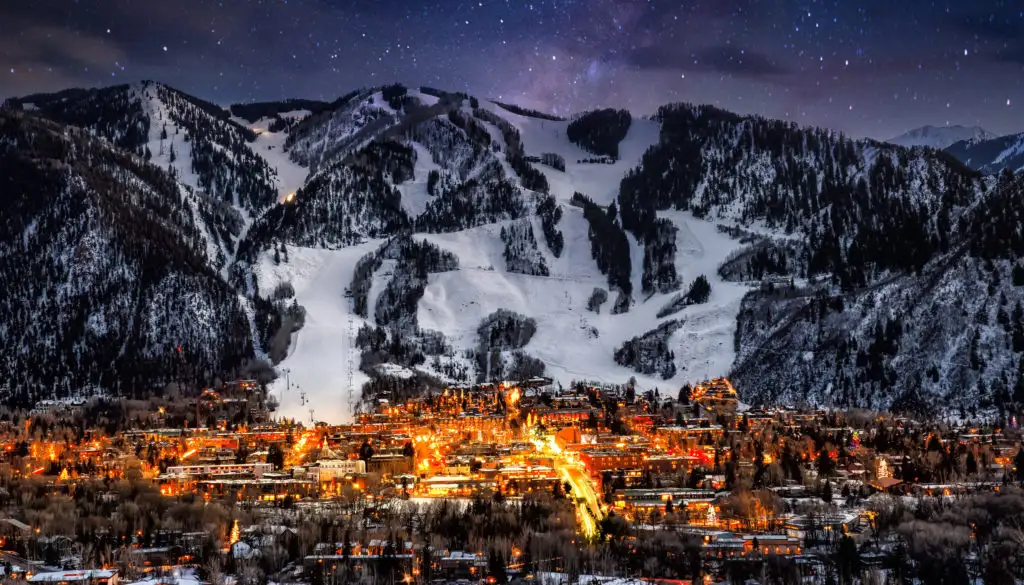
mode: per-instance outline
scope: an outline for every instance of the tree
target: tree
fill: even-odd
[[[359,458],[364,461],[368,462],[372,458],[375,453],[374,449],[367,439],[363,443],[360,447],[359,452]]]
[[[839,581],[840,585],[848,585],[854,583],[854,577],[859,574],[860,556],[856,543],[850,535],[843,535],[839,543],[838,549],[835,556],[836,563],[839,574]]]
[[[494,578],[496,584],[503,585],[508,583],[507,567],[504,555],[499,552],[493,545],[488,552],[488,556],[487,563],[489,576]]]
[[[817,467],[819,474],[823,477],[830,475],[833,472],[835,464],[826,448],[822,448],[819,453],[817,460]]]
[[[284,453],[280,446],[276,442],[268,448],[267,463],[272,464],[275,470],[281,470],[284,466]]]
[[[1014,464],[1017,476],[1018,481],[1024,483],[1024,444],[1019,449],[1014,459]]]

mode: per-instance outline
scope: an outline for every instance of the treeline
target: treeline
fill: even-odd
[[[249,262],[255,262],[260,251],[269,247],[270,242],[279,240],[302,246],[321,247],[338,247],[351,245],[372,237],[386,237],[409,230],[412,222],[402,207],[401,193],[394,185],[414,175],[415,153],[411,148],[390,140],[372,142],[354,156],[352,164],[336,166],[315,174],[296,194],[294,202],[272,207],[254,222],[246,238],[239,246],[239,257]]]
[[[564,238],[562,233],[557,227],[562,217],[563,212],[553,196],[549,195],[543,195],[538,198],[537,208],[537,214],[541,221],[543,234],[550,250],[555,257],[559,258],[564,248]]]
[[[417,240],[405,235],[391,240],[358,262],[353,282],[350,288],[355,312],[363,317],[368,313],[367,296],[375,272],[385,260],[395,260],[395,267],[374,308],[374,319],[377,325],[376,329],[365,327],[358,333],[357,344],[363,351],[360,369],[375,376],[372,367],[382,363],[394,363],[402,365],[417,365],[423,363],[428,355],[435,355],[447,351],[446,341],[439,332],[420,330],[417,317],[417,309],[427,284],[430,273],[458,270],[458,257],[426,241]]]
[[[222,232],[228,238],[236,226],[208,209],[211,203],[180,188],[166,172],[87,133],[10,111],[0,111],[0,189],[5,195],[5,212],[0,220],[0,279],[6,292],[0,302],[8,326],[0,329],[0,339],[6,346],[22,348],[0,356],[0,370],[8,381],[3,398],[8,405],[31,405],[38,399],[92,393],[148,395],[153,386],[176,380],[204,380],[241,365],[253,356],[252,337],[236,292],[221,279],[212,265],[219,260],[215,253],[209,259],[207,234]],[[182,197],[192,199],[196,215]],[[194,318],[199,313],[208,317],[202,322]]]
[[[71,89],[51,94],[36,94],[18,98],[10,98],[4,102],[3,108],[22,110],[26,105],[32,105],[44,116],[64,124],[90,129],[120,147],[144,156],[143,146],[148,142],[151,122],[146,114],[141,102],[128,85],[119,85],[96,89]]]
[[[151,121],[164,126],[165,136],[168,123],[172,123],[186,132],[184,139],[191,145],[191,170],[197,177],[200,188],[219,200],[230,203],[236,200],[246,209],[252,211],[262,210],[274,203],[278,195],[275,182],[275,172],[262,157],[253,152],[249,145],[255,138],[255,134],[230,120],[227,112],[206,102],[159,84],[144,87],[144,92],[151,93],[165,104],[169,119]]]
[[[632,291],[630,246],[625,232],[617,221],[616,205],[612,203],[606,210],[602,209],[583,193],[575,192],[572,198],[572,204],[582,208],[588,224],[592,255],[602,273],[607,274],[609,286],[614,290],[619,291],[619,298],[616,302],[613,311],[617,313],[628,311]]]
[[[676,239],[678,230],[671,220],[660,218],[655,221],[653,230],[644,241],[644,251],[642,281],[642,290],[645,294],[666,293],[677,290],[680,285],[676,267]]]
[[[602,109],[587,112],[574,118],[567,127],[567,136],[569,140],[592,154],[608,156],[617,160],[619,156],[619,145],[628,133],[632,120],[631,114],[626,110]]]
[[[864,145],[829,131],[801,128],[791,123],[741,116],[706,106],[671,105],[663,107],[658,114],[662,127],[660,143],[645,153],[641,166],[623,178],[619,198],[623,226],[643,241],[654,232],[658,209],[688,209],[699,217],[726,211],[741,221],[762,220],[771,228],[807,233],[809,250],[808,271],[812,274],[829,274],[846,289],[863,286],[884,270],[917,271],[937,253],[948,249],[954,211],[970,203],[978,187],[976,174],[931,153],[884,147],[870,161],[864,157]],[[765,173],[775,178],[765,182]]]
[[[566,120],[565,119],[556,115],[541,112],[512,104],[497,102],[493,102],[501,108],[518,115],[528,117],[557,122]]]
[[[278,101],[243,103],[232,104],[229,108],[232,115],[245,120],[251,123],[255,123],[264,118],[278,118],[280,114],[289,112],[305,110],[315,115],[332,108],[334,104],[318,100],[296,99],[288,99]]]
[[[676,320],[670,320],[661,324],[655,329],[627,341],[613,354],[616,363],[646,375],[657,375],[666,380],[676,376],[675,355],[669,345],[670,338],[676,331],[682,327],[682,321]]]
[[[519,131],[507,121],[487,110],[482,108],[474,108],[474,114],[477,118],[494,125],[501,131],[506,145],[506,157],[508,162],[519,177],[522,184],[526,189],[543,193],[549,193],[548,181],[543,173],[532,166],[526,159],[525,150]]]
[[[537,276],[549,276],[549,270],[543,256],[540,252],[534,234],[532,224],[529,220],[519,220],[501,228],[500,235],[505,247],[504,253],[505,265],[508,272]]]
[[[658,312],[656,316],[660,319],[676,313],[689,306],[706,303],[710,296],[711,286],[705,275],[701,274],[691,284],[686,294],[677,294],[663,307]]]
[[[543,375],[545,366],[543,362],[521,351],[531,340],[537,329],[536,320],[506,309],[500,309],[484,319],[478,327],[478,345],[474,352],[478,382],[509,379],[525,379]]]

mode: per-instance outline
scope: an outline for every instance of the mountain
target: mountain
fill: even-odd
[[[55,94],[34,95],[7,100],[4,108],[36,111],[55,121],[83,128],[165,169],[185,184],[253,215],[275,203],[279,197],[275,170],[255,150],[258,134],[232,119],[229,111],[159,83],[144,82],[136,85],[122,85],[90,90],[69,90]]]
[[[922,146],[939,149],[944,149],[958,142],[968,140],[975,140],[979,141],[988,140],[997,136],[977,126],[948,125],[939,127],[927,125],[912,130],[888,140],[888,143],[906,147]]]
[[[996,174],[1007,169],[1013,172],[1019,172],[1024,170],[1024,133],[983,140],[969,140],[957,142],[946,148],[947,152],[959,159],[972,168],[986,174]]]
[[[254,354],[247,315],[234,290],[217,273],[225,261],[223,247],[242,226],[238,212],[174,180],[172,175],[134,154],[86,132],[11,110],[0,110],[0,190],[3,194],[0,218],[0,280],[3,284],[0,342],[7,349],[0,361],[6,406],[30,404],[39,399],[102,392],[138,395],[172,381],[194,381],[239,367]]]
[[[563,384],[582,379],[636,384],[672,395],[687,381],[731,373],[746,402],[811,403],[990,415],[1024,403],[1020,180],[986,177],[941,150],[906,148],[703,106],[672,104],[646,120],[619,110],[594,110],[567,120],[454,92],[391,85],[354,91],[330,103],[291,99],[224,110],[165,86],[149,83],[9,100],[5,117],[37,134],[81,142],[70,154],[29,158],[35,173],[21,185],[55,184],[44,218],[70,227],[64,201],[99,201],[142,172],[160,204],[180,212],[163,226],[178,238],[160,249],[138,244],[152,256],[136,259],[132,206],[99,216],[114,226],[104,231],[126,266],[160,266],[191,284],[169,299],[144,269],[135,270],[113,294],[124,315],[166,302],[179,303],[160,323],[161,339],[184,339],[201,378],[265,359],[287,374],[271,385],[286,416],[341,420],[359,406],[362,388],[398,399],[439,384],[548,375]],[[118,344],[49,328],[25,338],[47,349],[56,335],[72,336],[33,369],[102,354],[96,363],[164,356],[149,331],[122,339],[143,322],[118,316]],[[47,288],[22,284],[6,308],[25,317],[4,324],[4,333],[39,327],[47,313],[80,320],[110,304],[102,286],[69,301]],[[51,248],[26,244],[28,218],[8,228],[9,279],[19,265],[54,276],[32,282],[63,282]],[[162,365],[146,380],[88,367],[50,391],[59,394],[90,388],[129,390],[173,377]],[[25,364],[10,362],[5,368],[11,395],[39,398],[39,384],[20,380]],[[87,175],[80,159],[109,158],[104,174]],[[81,266],[112,274],[102,255],[85,255]],[[58,186],[82,184],[90,197],[74,197]],[[215,165],[205,159],[206,141],[219,156]],[[0,205],[22,206],[4,190]],[[83,178],[62,171],[72,159]],[[174,164],[188,153],[190,173]]]

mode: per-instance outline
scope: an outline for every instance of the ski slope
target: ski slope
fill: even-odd
[[[748,289],[743,285],[721,281],[716,268],[741,244],[718,231],[714,223],[697,219],[685,212],[668,212],[661,214],[679,226],[677,268],[685,286],[700,274],[706,275],[713,286],[709,303],[686,308],[672,317],[658,319],[656,314],[673,296],[661,294],[637,300],[629,313],[610,315],[611,299],[598,315],[585,309],[594,287],[607,288],[606,278],[591,258],[585,223],[577,210],[569,207],[563,221],[577,225],[565,226],[566,246],[561,262],[549,263],[551,277],[530,276],[505,272],[500,225],[485,226],[452,234],[436,234],[421,236],[460,257],[460,271],[432,274],[418,309],[419,326],[443,332],[455,349],[475,348],[477,341],[477,327],[483,319],[498,309],[507,309],[534,318],[537,324],[537,333],[523,351],[547,363],[547,374],[565,385],[580,378],[620,384],[635,376],[641,387],[675,388],[690,380],[727,374],[734,360],[733,339],[741,300]],[[642,334],[673,318],[682,319],[684,325],[674,334],[671,341],[679,374],[671,380],[642,375],[614,363],[614,352],[628,339]],[[634,285],[639,292],[639,268],[634,267]]]
[[[256,269],[259,289],[269,295],[279,283],[290,282],[295,290],[295,299],[306,311],[305,325],[292,338],[286,358],[276,366],[280,377],[271,384],[270,392],[280,403],[277,416],[309,422],[312,416],[316,421],[339,423],[352,421],[352,408],[361,393],[361,386],[370,379],[358,369],[360,353],[354,345],[356,332],[366,321],[351,312],[351,301],[343,294],[351,281],[355,266],[359,259],[379,246],[381,241],[371,241],[357,246],[336,250],[288,247],[288,262],[274,265],[271,254],[265,254]]]
[[[252,146],[253,151],[265,160],[269,166],[277,172],[276,182],[280,201],[303,186],[308,175],[309,169],[291,160],[284,148],[287,137],[287,132],[269,132],[269,125],[273,121],[269,118],[264,118],[253,124],[248,124],[244,119],[234,118],[234,120],[256,132],[258,136]],[[281,118],[299,118],[308,113],[303,111],[280,113]]]
[[[504,118],[520,131],[527,156],[539,156],[544,153],[555,153],[564,156],[567,171],[562,172],[542,164],[534,165],[546,175],[553,195],[560,200],[567,202],[576,191],[586,194],[599,205],[608,205],[617,197],[620,183],[625,174],[639,165],[644,153],[659,140],[660,126],[658,122],[637,118],[633,118],[628,134],[620,144],[620,159],[613,164],[590,164],[577,161],[596,157],[568,140],[566,133],[569,121],[559,122],[517,115],[487,101],[481,101],[481,106]]]
[[[584,164],[576,161],[593,157],[567,140],[564,130],[568,124],[519,116],[486,102],[481,103],[518,128],[529,156],[553,151],[566,158],[566,173],[539,164],[564,212],[558,227],[565,239],[563,253],[556,259],[543,238],[539,217],[530,216],[539,249],[551,276],[532,276],[507,272],[500,231],[509,221],[451,233],[415,234],[415,238],[428,241],[458,256],[459,270],[431,275],[416,310],[420,329],[441,331],[454,351],[448,358],[472,366],[463,350],[476,348],[479,323],[498,309],[507,309],[535,319],[538,331],[523,350],[546,363],[546,374],[564,385],[583,379],[622,384],[634,376],[642,388],[674,389],[691,380],[727,374],[735,358],[733,346],[737,315],[746,286],[721,281],[717,267],[743,245],[720,232],[716,224],[679,211],[659,213],[677,225],[677,269],[684,291],[698,275],[706,275],[712,286],[710,301],[659,320],[657,314],[675,294],[642,295],[641,288],[643,249],[630,234],[634,303],[628,313],[611,315],[615,293],[597,314],[585,308],[595,288],[608,289],[607,277],[599,271],[592,256],[588,225],[581,210],[566,203],[579,190],[605,206],[615,200],[622,177],[638,165],[644,152],[660,138],[657,122],[636,119],[620,147],[621,159],[614,164]],[[394,271],[394,261],[388,260],[374,274],[368,297],[371,318],[365,320],[352,314],[350,300],[343,295],[359,259],[381,243],[372,242],[336,251],[289,247],[289,262],[275,265],[266,254],[259,268],[259,287],[266,296],[280,281],[293,283],[298,303],[306,309],[306,324],[293,338],[287,357],[277,366],[281,375],[271,389],[281,404],[278,415],[304,421],[315,420],[337,423],[351,420],[352,409],[368,377],[358,370],[359,352],[354,346],[355,333],[366,321],[373,325],[373,309]],[[614,362],[614,352],[630,339],[644,334],[669,319],[681,319],[683,324],[670,339],[678,374],[670,380],[640,374]],[[405,210],[413,217],[423,212],[430,198],[425,187],[429,171],[440,168],[425,146],[408,140],[417,155],[413,179],[398,186]],[[412,375],[412,371],[395,365],[391,373],[402,378]],[[497,127],[484,123],[495,140],[501,137]],[[418,367],[432,373],[428,363]],[[271,136],[260,135],[268,146]]]

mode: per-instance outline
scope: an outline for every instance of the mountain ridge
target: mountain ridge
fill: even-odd
[[[89,149],[130,151],[129,160],[157,160],[161,179],[192,195],[179,200],[201,224],[202,261],[217,278],[218,302],[249,336],[227,366],[262,356],[291,370],[290,379],[314,397],[331,420],[350,416],[360,399],[335,400],[345,387],[399,388],[433,379],[458,382],[514,375],[550,374],[561,382],[592,377],[621,382],[633,376],[642,386],[677,385],[700,376],[734,374],[745,399],[753,403],[800,400],[823,404],[908,408],[932,401],[956,411],[975,401],[982,413],[1024,401],[1012,391],[1022,378],[1015,346],[1018,252],[984,259],[974,231],[997,220],[976,218],[977,210],[1015,190],[1014,183],[984,178],[944,152],[851,140],[835,132],[686,104],[666,106],[652,119],[635,119],[623,112],[556,120],[461,94],[392,85],[352,92],[330,104],[309,102],[320,111],[287,109],[300,102],[260,104],[244,119],[158,84],[103,91],[109,108],[96,108],[97,94],[77,91],[35,100],[43,106],[15,115],[78,122],[91,134]],[[947,307],[970,279],[988,282],[991,294],[973,299],[970,318],[951,318],[908,334],[905,324],[922,322],[921,307]],[[536,328],[523,345],[492,347],[479,339],[482,323],[501,313],[500,327]],[[303,416],[306,410],[280,380],[272,385],[285,414]],[[965,366],[943,353],[935,338],[973,349]],[[168,152],[151,151],[170,143],[194,172],[175,171]],[[230,337],[216,334],[196,343],[212,357]],[[682,301],[701,276],[709,291]],[[179,323],[178,329],[199,340],[204,336]],[[918,290],[917,303],[896,292]],[[577,144],[617,156],[595,156]],[[951,387],[977,389],[957,397]]]
[[[957,142],[968,140],[988,140],[996,137],[996,135],[978,126],[947,125],[941,126],[926,125],[908,131],[902,134],[886,140],[886,142],[900,146],[909,147],[921,146],[939,149],[945,149]]]

